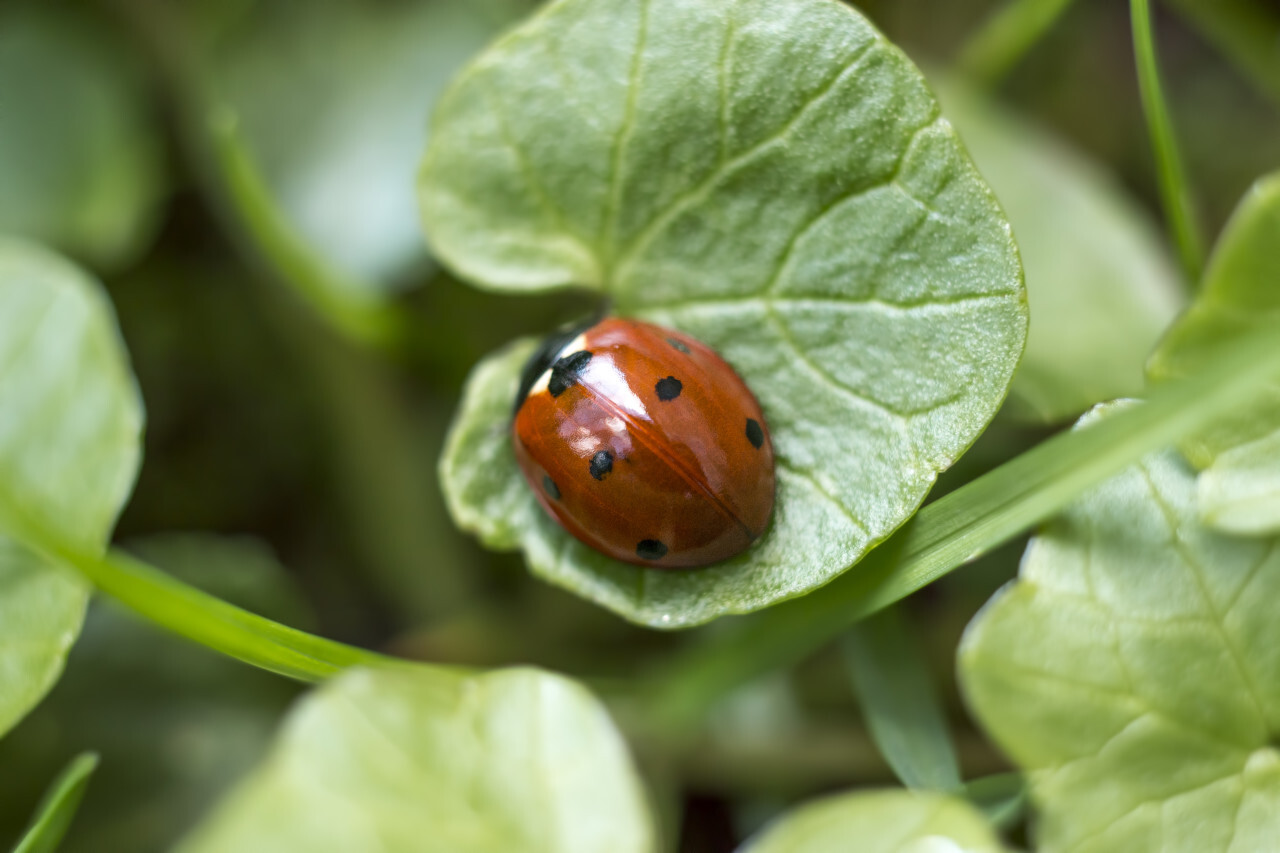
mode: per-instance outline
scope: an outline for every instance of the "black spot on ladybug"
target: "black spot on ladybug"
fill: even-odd
[[[758,421],[749,418],[746,422],[746,428],[745,432],[746,436],[752,445],[758,449],[762,447],[764,440],[764,435],[762,427]]]
[[[651,560],[656,560],[663,557],[667,554],[668,550],[667,546],[659,540],[651,539],[640,540],[636,548],[636,555],[642,559]]]
[[[554,500],[559,500],[561,497],[561,493],[554,481],[548,476],[544,474],[542,482],[545,493]]]
[[[655,390],[660,401],[669,401],[678,397],[682,390],[682,383],[672,375],[660,380],[656,383]]]
[[[603,480],[605,476],[611,472],[613,465],[613,454],[606,450],[600,450],[590,459],[589,469],[591,476],[598,481]]]
[[[667,343],[680,352],[687,354],[690,352],[689,348],[683,343],[673,338],[666,338]]]
[[[585,350],[580,350],[557,360],[552,366],[548,389],[553,397],[557,397],[566,390],[578,382],[578,378],[592,357],[592,352]]]

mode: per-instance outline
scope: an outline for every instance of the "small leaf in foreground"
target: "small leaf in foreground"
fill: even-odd
[[[740,853],[845,853],[855,849],[860,853],[994,853],[1004,850],[992,828],[974,808],[961,799],[934,792],[895,790],[858,791],[837,795],[806,804],[784,815],[741,848]]]
[[[1194,372],[1215,349],[1254,329],[1280,326],[1280,172],[1259,181],[1241,202],[1217,243],[1195,302],[1166,335],[1152,357],[1148,372],[1155,383]],[[1197,484],[1203,521],[1226,532],[1264,534],[1280,531],[1280,380],[1265,388],[1252,404],[1228,413],[1219,426],[1182,445],[1187,457],[1201,472]]]
[[[290,714],[273,753],[180,848],[187,853],[255,849],[329,851],[381,850],[392,853],[427,850],[577,853],[652,851],[656,837],[643,791],[622,740],[600,703],[574,681],[533,670],[505,670],[468,678],[422,667],[378,671],[353,669],[319,688]]]
[[[38,808],[37,813],[30,827],[16,847],[13,853],[55,853],[72,821],[83,797],[91,776],[98,763],[98,756],[92,753],[85,753],[76,757],[55,780]]]
[[[53,537],[58,545],[95,554],[102,549],[133,482],[140,454],[141,404],[112,313],[100,286],[67,262],[32,245],[0,237],[0,734],[4,733],[38,701],[58,677],[67,651],[79,633],[88,591],[83,578],[33,553]]]
[[[1197,515],[1194,475],[1175,452],[1154,455],[1089,492],[1029,545],[1019,579],[996,596],[969,626],[958,657],[962,684],[976,716],[1008,755],[1026,770],[1038,814],[1038,848],[1046,853],[1069,850],[1182,851],[1269,850],[1280,835],[1280,754],[1274,740],[1280,721],[1280,626],[1274,616],[1274,602],[1280,593],[1280,559],[1274,540],[1231,538],[1202,527]]]
[[[523,549],[533,572],[645,625],[674,629],[760,608],[813,590],[846,570],[914,513],[938,475],[972,443],[1001,402],[1025,341],[1026,307],[1018,259],[1005,220],[915,67],[855,11],[830,0],[648,0],[559,0],[498,42],[467,68],[440,101],[418,187],[427,232],[440,258],[479,287],[522,292],[578,285],[603,290],[618,312],[686,331],[718,352],[742,376],[765,410],[778,460],[775,522],[752,550],[713,567],[691,572],[655,572],[604,559],[543,518],[517,469],[507,429],[525,342],[492,357],[475,370],[442,463],[443,484],[456,520],[494,547]]]

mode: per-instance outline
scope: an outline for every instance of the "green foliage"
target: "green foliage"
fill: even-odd
[[[43,553],[51,544],[91,554],[101,551],[131,487],[139,461],[142,407],[111,310],[98,285],[70,264],[29,244],[0,238],[0,592],[0,734],[8,730],[44,694],[60,672],[65,654],[78,633],[87,595],[85,584]]]
[[[517,292],[580,284],[604,291],[617,311],[678,328],[716,349],[752,387],[768,419],[779,464],[775,521],[756,548],[699,572],[658,572],[621,564],[598,555],[541,517],[516,467],[500,411],[511,406],[525,343],[504,351],[476,369],[441,467],[455,518],[491,545],[522,547],[533,571],[642,624],[673,629],[748,611],[809,591],[841,573],[911,516],[938,475],[964,451],[995,412],[1023,346],[1026,310],[1020,267],[1003,217],[915,68],[853,10],[822,0],[757,3],[571,0],[552,4],[469,66],[441,101],[419,183],[427,232],[440,257],[478,285]]]
[[[783,816],[742,849],[742,853],[836,853],[849,850],[855,838],[859,853],[921,853],[934,850],[954,851],[958,853],[1000,853],[1004,849],[991,828],[980,814],[962,800],[932,792],[886,790],[835,795],[803,806]]]
[[[13,853],[55,853],[73,818],[98,762],[98,757],[91,753],[85,753],[74,759],[53,783],[39,807],[31,826],[15,848]]]
[[[0,133],[0,230],[45,242],[98,267],[119,267],[136,256],[153,233],[162,180],[157,133],[143,97],[143,75],[109,27],[93,12],[53,13],[35,3],[11,2],[0,9]]]
[[[901,781],[910,788],[926,788],[945,791],[960,788],[960,775],[944,712],[932,683],[926,660],[897,610],[890,608],[856,626],[845,641],[845,655],[868,729],[878,748]]]
[[[1048,131],[1033,124],[951,77],[935,78],[944,109],[1010,218],[1026,273],[1031,318],[1026,349],[1013,381],[1005,412],[1023,419],[1053,423],[1077,416],[1097,402],[1140,394],[1144,384],[1143,366],[1152,348],[1184,302],[1183,288],[1149,215],[1094,161]]]
[[[1216,246],[1196,301],[1163,338],[1148,367],[1153,380],[1158,382],[1185,375],[1197,369],[1214,350],[1252,330],[1273,328],[1280,317],[1280,258],[1275,250],[1280,243],[1280,173],[1260,180],[1240,204]],[[1202,471],[1198,481],[1198,501],[1204,521],[1225,531],[1241,533],[1268,533],[1280,530],[1280,382],[1273,382],[1245,406],[1235,407],[1215,427],[1183,445],[1190,462]]]
[[[250,849],[333,851],[386,850],[544,851],[553,853],[653,851],[655,837],[647,805],[623,743],[602,707],[582,687],[564,678],[532,670],[503,670],[468,678],[425,668],[384,671],[354,670],[320,688],[293,711],[272,754],[180,848],[186,853]]]
[[[970,626],[960,650],[960,673],[973,711],[1005,751],[1028,772],[1039,815],[1038,849],[1050,853],[1060,850],[1193,851],[1267,849],[1280,833],[1280,757],[1273,740],[1280,717],[1280,640],[1272,605],[1280,580],[1280,564],[1273,540],[1229,538],[1199,523],[1193,475],[1174,452],[1154,454],[1089,493],[1031,541],[1017,582],[996,597]]]

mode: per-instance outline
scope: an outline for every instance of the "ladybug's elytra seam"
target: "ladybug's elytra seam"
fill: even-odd
[[[725,517],[737,524],[746,534],[749,540],[754,540],[757,536],[720,497],[700,475],[691,471],[678,459],[665,452],[663,442],[655,440],[630,414],[618,408],[608,396],[602,393],[589,382],[585,376],[579,376],[577,384],[592,393],[594,402],[628,424],[629,431],[633,433],[637,442],[651,451],[690,486],[702,494]]]

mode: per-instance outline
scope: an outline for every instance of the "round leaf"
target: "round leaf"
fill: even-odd
[[[1280,172],[1259,181],[1243,199],[1219,240],[1194,303],[1170,330],[1150,360],[1149,374],[1157,382],[1195,372],[1218,348],[1247,332],[1280,322],[1280,255]],[[1280,380],[1260,392],[1255,403],[1230,414],[1220,425],[1182,446],[1191,462],[1202,471],[1198,486],[1203,518],[1208,523],[1227,532],[1265,534],[1280,531]]]
[[[854,848],[861,853],[998,853],[1003,850],[994,831],[981,814],[963,800],[938,793],[900,790],[884,790],[839,794],[804,805],[786,814],[743,847],[740,853],[843,853]]]
[[[53,566],[23,545],[64,547],[92,553],[101,551],[133,483],[140,455],[141,404],[110,306],[98,285],[65,261],[27,244],[0,238],[0,734],[31,708],[58,677],[67,651],[79,632],[88,591],[83,579],[60,566]]]
[[[1280,593],[1280,555],[1275,541],[1228,537],[1201,526],[1197,512],[1194,475],[1175,452],[1155,454],[1091,491],[1030,543],[1018,580],[996,596],[970,625],[960,651],[960,675],[972,710],[1008,755],[1028,771],[1032,798],[1040,813],[1038,850],[1212,851],[1269,849],[1280,834],[1280,753],[1272,737],[1280,721],[1280,631],[1272,604]]]
[[[1099,402],[1141,393],[1147,356],[1183,304],[1182,286],[1149,215],[1099,166],[1058,138],[951,80],[938,89],[948,117],[954,122],[972,156],[1009,216],[1025,268],[1031,318],[1026,350],[1013,381],[1007,410],[1022,419],[1052,422],[1074,417]]]
[[[495,45],[465,71],[441,100],[419,183],[424,220],[437,253],[464,276],[485,287],[525,291],[577,284],[604,290],[617,311],[681,329],[716,349],[745,379],[766,412],[778,460],[778,494],[773,525],[753,550],[711,568],[686,573],[645,570],[606,560],[543,519],[516,468],[507,433],[524,343],[495,356],[475,371],[443,462],[444,486],[458,521],[496,547],[522,547],[534,571],[639,622],[661,627],[687,626],[805,593],[837,576],[912,515],[940,471],[968,447],[998,407],[1022,348],[1027,316],[1020,269],[1007,224],[916,69],[854,10],[830,0],[648,0],[560,0]]]
[[[19,234],[48,243],[98,266],[118,266],[137,255],[152,232],[162,187],[158,133],[146,106],[144,80],[123,46],[112,36],[111,27],[92,13],[62,6],[52,13],[35,4],[8,3],[0,11],[0,193],[0,230]]]
[[[470,678],[424,668],[389,671],[353,670],[325,684],[291,713],[272,756],[180,847],[185,853],[250,849],[336,851],[541,851],[560,853],[654,850],[654,832],[643,794],[623,742],[599,702],[573,681],[532,670],[505,670]]]

